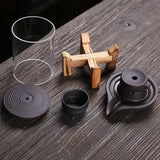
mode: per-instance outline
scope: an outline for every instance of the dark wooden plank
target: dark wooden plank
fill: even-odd
[[[121,115],[119,119],[114,119],[110,122],[105,116],[105,107],[106,103],[105,86],[110,73],[103,72],[100,87],[98,90],[91,89],[88,83],[89,77],[85,68],[79,68],[73,69],[73,73],[72,77],[64,78],[62,74],[62,65],[61,52],[64,50],[72,54],[79,54],[80,40],[80,32],[90,32],[91,45],[94,51],[100,51],[105,50],[114,43],[118,44],[120,48],[120,52],[116,72],[121,71],[127,68],[136,68],[141,69],[154,79],[160,88],[160,64],[159,66],[160,58],[160,31],[160,4],[159,0],[155,0],[151,1],[147,0],[127,0],[109,1],[105,0],[89,10],[68,23],[57,30],[55,38],[55,57],[54,66],[56,71],[54,79],[48,83],[42,86],[49,94],[51,98],[51,106],[48,113],[43,117],[37,121],[23,122],[17,120],[1,111],[0,124],[0,159],[13,160],[23,159],[28,160],[66,159],[67,160],[95,160],[99,159],[103,160],[132,159],[160,159],[159,149],[160,151],[160,99],[159,97],[152,109],[138,114],[132,113],[128,113],[128,115]],[[90,98],[90,104],[84,117],[79,121],[76,119],[71,119],[64,114],[61,110],[61,95],[66,91],[73,88],[78,88],[86,90],[89,94]],[[2,99],[5,92],[8,88],[17,83],[12,76],[12,71],[11,60],[8,60],[0,65],[0,104],[2,109]]]

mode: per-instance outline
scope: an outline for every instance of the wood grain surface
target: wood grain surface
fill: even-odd
[[[160,160],[160,96],[153,107],[149,110],[137,113],[134,112],[122,113],[109,119],[105,118],[106,94],[105,87],[109,76],[111,72],[108,73],[103,66],[102,76],[99,89],[91,89],[89,82],[89,76],[86,68],[73,68],[71,77],[63,77],[62,70],[62,61],[61,52],[64,50],[74,55],[79,54],[80,44],[80,33],[89,31],[92,49],[96,52],[107,50],[112,44],[119,44],[119,54],[116,72],[122,71],[127,68],[135,68],[140,69],[153,78],[160,88],[160,0],[105,0],[100,3],[66,24],[57,30],[55,38],[54,68],[55,72],[54,79],[41,87],[49,93],[51,100],[51,106],[46,115],[37,120],[25,121],[20,120],[8,114],[3,107],[3,96],[7,89],[18,83],[13,79],[12,72],[12,61],[10,59],[0,64],[0,104],[1,108],[0,115],[0,160]],[[87,91],[90,97],[90,102],[85,115],[81,119],[68,117],[65,113],[62,112],[61,97],[64,92],[74,88],[83,89]]]

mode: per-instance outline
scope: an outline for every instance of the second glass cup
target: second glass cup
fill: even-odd
[[[47,82],[52,78],[54,73],[53,69],[54,55],[54,43],[55,27],[53,23],[47,19],[42,17],[36,16],[29,16],[21,18],[14,22],[11,28],[12,34],[12,52],[14,69],[13,70],[13,75],[18,82],[23,83],[31,83],[37,85],[41,85]]]

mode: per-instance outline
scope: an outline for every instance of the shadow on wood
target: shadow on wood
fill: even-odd
[[[62,109],[61,108],[59,118],[59,122],[64,125],[66,125],[70,127],[74,126],[75,125],[79,122],[84,118],[85,114],[81,116],[70,116]]]
[[[148,118],[152,111],[152,110],[150,107],[149,109],[138,111],[131,111],[133,110],[129,111],[129,110],[124,111],[120,111],[114,114],[110,117],[108,119],[109,122],[112,123],[122,122],[123,123],[138,123],[143,121]]]
[[[11,126],[9,127],[18,128],[30,128],[37,124],[42,123],[42,121],[47,113],[47,112],[43,115],[40,117],[32,119],[24,119],[17,117],[14,115],[10,113],[6,110],[4,106],[3,106],[1,111],[1,115],[2,119],[5,124]]]

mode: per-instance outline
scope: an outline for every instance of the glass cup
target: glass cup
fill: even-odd
[[[54,73],[53,69],[54,55],[54,43],[55,27],[53,23],[47,19],[42,17],[36,16],[29,16],[21,18],[14,22],[11,28],[12,34],[12,46],[13,70],[13,75],[16,80],[21,83],[31,83],[37,85],[41,85],[47,82],[52,78]]]

